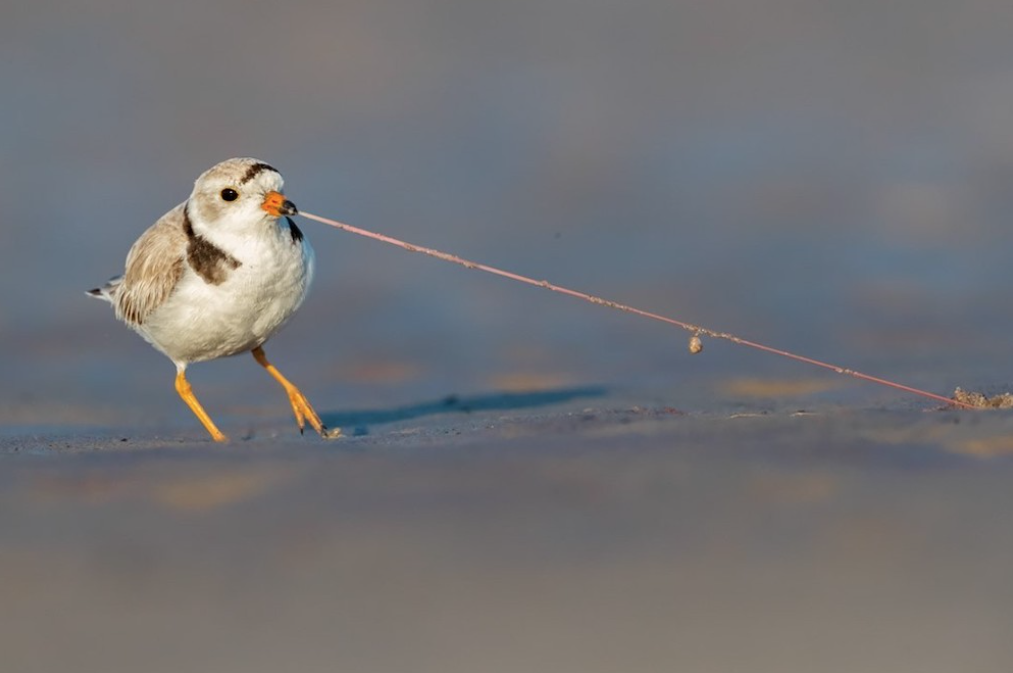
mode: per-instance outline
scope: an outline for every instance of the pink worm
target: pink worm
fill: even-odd
[[[556,285],[545,280],[538,280],[494,267],[470,261],[451,254],[413,244],[382,234],[376,233],[323,217],[300,211],[300,216],[341,229],[345,231],[388,243],[412,252],[417,252],[463,266],[574,297],[592,303],[676,326],[696,334],[722,339],[842,374],[941,402],[949,406],[958,406],[971,409],[973,405],[937,394],[878,377],[744,339],[730,333],[720,332],[571,289]]]

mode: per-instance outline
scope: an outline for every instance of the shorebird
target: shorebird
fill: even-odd
[[[302,304],[314,275],[314,253],[308,241],[290,216],[297,214],[297,207],[284,196],[282,175],[269,164],[252,158],[236,158],[221,162],[199,176],[188,199],[165,214],[134,243],[126,257],[125,272],[87,294],[111,302],[118,318],[169,358],[176,366],[175,390],[217,442],[227,441],[195,396],[184,372],[189,364],[248,352],[285,388],[301,433],[306,421],[324,438],[338,437],[340,430],[327,428],[301,391],[267,360],[262,345],[281,328]]]

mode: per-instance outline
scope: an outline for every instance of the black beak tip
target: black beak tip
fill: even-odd
[[[298,210],[295,204],[289,200],[285,200],[279,209],[280,214],[287,216],[296,215],[298,214]]]

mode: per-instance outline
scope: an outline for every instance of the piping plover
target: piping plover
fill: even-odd
[[[194,395],[184,373],[189,364],[248,352],[283,386],[288,395],[301,433],[306,421],[323,437],[337,437],[341,431],[327,429],[304,395],[267,360],[262,345],[283,326],[303,302],[315,271],[312,248],[290,216],[297,214],[296,206],[283,195],[283,180],[277,169],[253,158],[234,158],[215,165],[198,178],[189,199],[166,213],[135,242],[128,253],[124,273],[87,293],[112,303],[116,316],[174,362],[177,372],[174,388],[216,441],[227,441]]]

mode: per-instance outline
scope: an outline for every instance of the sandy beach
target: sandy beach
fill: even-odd
[[[814,0],[448,2],[444,0],[297,0],[276,6],[227,0],[173,3],[15,3],[0,22],[0,367],[0,672],[5,673],[257,673],[335,671],[354,673],[729,673],[1006,673],[1013,669],[1013,417],[1009,411],[967,412],[711,338],[692,356],[686,332],[298,220],[317,257],[315,286],[294,320],[265,346],[269,357],[346,436],[331,443],[297,432],[284,393],[249,356],[191,366],[187,374],[199,399],[232,442],[215,446],[173,391],[174,366],[83,293],[121,271],[130,244],[161,215],[185,199],[199,173],[230,156],[255,156],[279,168],[297,207],[387,235],[937,393],[1012,391],[1013,11],[991,0],[848,3]]]
[[[1006,585],[1013,554],[1010,524],[1013,421],[1004,413],[844,408],[818,404],[809,409],[686,414],[673,408],[633,406],[621,397],[586,389],[517,399],[461,398],[393,421],[362,415],[358,435],[332,442],[295,434],[286,417],[263,423],[229,446],[214,446],[194,428],[132,434],[102,430],[46,435],[6,435],[0,444],[0,564],[4,573],[2,649],[7,670],[299,671],[458,671],[853,670],[1004,671],[1013,660],[1006,628],[1013,617]]]

